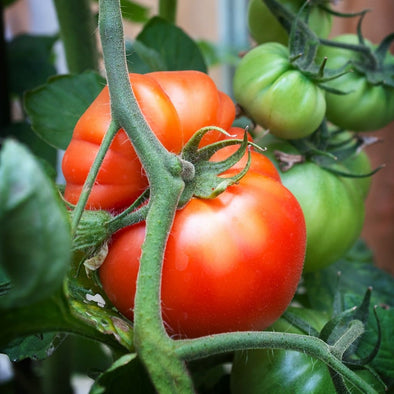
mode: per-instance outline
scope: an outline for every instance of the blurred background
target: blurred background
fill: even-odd
[[[247,48],[250,44],[246,21],[246,12],[248,0],[183,0],[178,2],[177,24],[194,38],[212,43],[227,53],[226,64],[222,63],[210,67],[210,74],[222,90],[231,95],[231,81],[233,70],[230,57],[235,57],[236,53]],[[366,220],[363,233],[363,237],[374,251],[377,265],[394,274],[394,193],[394,123],[372,134],[378,136],[383,141],[367,148],[374,167],[385,164],[385,168],[374,175],[372,187],[367,203]],[[51,0],[18,0],[4,9],[6,39],[10,39],[14,36],[26,32],[37,34],[54,34],[59,30],[55,10]],[[352,12],[367,8],[372,10],[365,18],[363,29],[364,35],[373,42],[377,43],[393,29],[394,13],[394,0],[337,0],[334,9],[345,12]],[[332,36],[346,32],[355,32],[357,22],[357,18],[335,19]],[[59,73],[66,73],[67,69],[60,42],[56,47],[56,65]],[[142,28],[142,24],[126,23],[125,28],[126,38],[133,39]],[[157,13],[157,0],[139,0],[140,4],[148,7],[150,15]]]

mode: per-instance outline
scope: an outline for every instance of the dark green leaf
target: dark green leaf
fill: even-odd
[[[145,394],[153,394],[155,391],[143,367],[135,354],[127,354],[118,359],[109,369],[98,377],[91,389],[90,394],[115,394],[122,393]]]
[[[369,286],[373,288],[371,300],[371,304],[382,304],[393,305],[394,299],[394,278],[390,275],[377,267],[373,265],[373,258],[371,252],[360,239],[343,259],[323,270],[307,274],[304,276],[307,293],[311,306],[315,309],[331,312],[335,293],[338,289],[341,293],[356,294],[362,297]],[[340,276],[338,281],[338,272]]]
[[[71,139],[74,127],[78,120],[104,87],[105,81],[101,76],[94,72],[87,72],[77,75],[65,75],[52,78],[44,85],[26,93],[24,105],[31,122],[33,130],[45,141],[56,148],[62,149],[66,149]]]
[[[17,123],[14,123],[8,126],[5,130],[6,135],[14,138],[28,146],[32,153],[37,157],[44,160],[48,163],[55,169],[57,166],[57,150],[47,144],[34,133],[31,127],[28,123],[21,122]]]
[[[61,286],[65,275],[68,269],[71,255],[71,240],[69,220],[64,206],[56,189],[32,154],[24,146],[11,139],[4,142],[0,160],[0,236],[1,244],[0,265],[11,281],[11,290],[0,298],[0,305],[6,308],[30,304],[47,297]]]
[[[150,71],[172,70],[187,70],[192,69],[207,72],[207,68],[204,59],[198,46],[183,30],[179,28],[159,17],[153,17],[146,25],[133,44],[133,48],[140,59],[146,64]],[[131,71],[134,71],[131,66]]]
[[[34,335],[17,339],[12,341],[5,347],[1,349],[1,352],[7,354],[12,361],[19,361],[26,358],[30,358],[40,360],[44,359],[50,356],[58,345],[63,341],[65,335],[59,334],[46,333],[39,335]]]
[[[143,74],[147,73],[151,71],[151,69],[138,55],[133,45],[130,41],[126,41],[125,45],[126,47],[126,55],[127,65],[129,72]]]
[[[9,88],[12,93],[22,96],[24,91],[31,89],[44,83],[51,76],[57,73],[56,69],[53,63],[52,49],[54,44],[58,38],[57,36],[48,36],[38,35],[36,36],[23,34],[16,37],[9,43],[7,47],[9,74]]]
[[[394,348],[393,344],[394,330],[394,309],[388,309],[378,308],[377,312],[382,331],[381,344],[377,355],[369,365],[376,370],[383,377],[387,384],[394,385]],[[367,334],[363,338],[358,349],[358,354],[361,358],[367,356],[373,349],[376,343],[378,335],[376,320],[371,316]]]

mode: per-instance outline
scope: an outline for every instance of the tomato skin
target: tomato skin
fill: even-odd
[[[197,71],[179,71],[175,72],[158,72],[144,75],[130,74],[130,80],[139,105],[149,125],[166,148],[177,154],[193,133],[202,127],[213,125],[226,129],[230,127],[235,117],[235,107],[230,98],[218,90],[209,76]],[[144,173],[140,162],[125,131],[120,130],[115,137],[101,167],[87,204],[88,209],[120,210],[129,206],[149,184]],[[78,121],[70,144],[65,153],[62,164],[63,173],[66,180],[65,199],[71,203],[76,204],[88,173],[111,121],[110,103],[108,87],[105,88]],[[222,139],[223,135],[215,131],[210,131],[202,141],[202,145]],[[190,105],[194,111],[190,112]]]
[[[303,209],[307,231],[307,247],[304,268],[304,272],[310,272],[319,270],[333,263],[339,258],[352,246],[359,236],[363,227],[365,212],[364,200],[366,191],[361,190],[355,179],[338,176],[320,167],[311,161],[297,164],[286,172],[279,171],[283,183],[295,196]],[[267,155],[278,167],[278,163],[273,154],[276,149],[286,153],[299,154],[297,150],[284,141],[268,145]],[[338,165],[337,169],[343,172],[349,172],[348,168]]]
[[[360,71],[355,70],[336,79],[327,82],[327,86],[349,93],[348,94],[340,95],[328,92],[326,93],[327,111],[327,119],[339,127],[345,129],[353,131],[372,131],[377,130],[385,126],[394,120],[394,88],[383,84],[371,84],[364,75]],[[352,52],[339,48],[322,46],[318,52],[321,57],[327,56],[327,67],[334,68],[338,68],[344,65],[348,61],[357,61],[357,56]],[[337,36],[333,41],[351,44],[358,44],[358,39],[356,35],[350,34]],[[386,63],[394,63],[394,56],[388,53]],[[375,46],[366,40],[366,44],[373,48]]]
[[[286,46],[288,42],[288,35],[286,31],[269,10],[262,0],[250,0],[248,7],[248,25],[250,33],[254,40],[259,44],[270,42],[278,42]],[[327,38],[331,30],[332,20],[331,15],[319,7],[313,6],[310,11],[309,20],[309,26],[320,38]],[[296,14],[304,3],[304,0],[280,0],[278,1],[290,11]]]
[[[298,394],[310,393],[323,394],[336,394],[335,389],[327,367],[322,361],[315,359],[304,353],[295,351],[264,349],[236,352],[233,364],[231,378],[231,394],[251,394],[272,393],[276,392]],[[325,315],[316,311],[302,308],[297,312],[297,308],[289,308],[292,312],[297,314],[306,321],[319,331],[328,320]],[[280,319],[270,328],[274,331],[302,334],[304,333],[282,319]],[[379,392],[383,392],[382,384],[368,371],[363,370],[355,372]],[[358,389],[351,387],[351,392],[361,393]]]
[[[179,337],[193,337],[237,330],[260,330],[273,323],[284,311],[294,295],[301,274],[305,250],[305,224],[301,209],[293,195],[277,180],[258,172],[249,171],[241,180],[214,199],[207,200],[194,198],[182,209],[177,211],[166,249],[163,266],[162,285],[162,315],[169,334]],[[128,318],[133,319],[134,296],[141,248],[145,232],[145,222],[122,230],[114,235],[109,248],[108,256],[100,268],[99,273],[104,290],[117,309]],[[233,174],[234,169],[223,175]]]
[[[254,48],[243,57],[236,70],[234,78],[234,94],[235,98],[245,111],[257,123],[267,129],[275,136],[286,139],[296,139],[306,137],[316,130],[324,118],[326,108],[324,92],[311,80],[301,72],[293,68],[288,59],[289,55],[288,49],[279,43],[267,43]]]

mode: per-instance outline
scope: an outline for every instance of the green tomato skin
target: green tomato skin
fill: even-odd
[[[318,86],[299,71],[293,68],[288,59],[289,55],[288,49],[279,43],[267,43],[254,48],[244,56],[237,68],[234,78],[234,96],[237,101],[254,121],[270,131],[273,135],[285,139],[294,139],[306,137],[315,131],[324,118],[326,108],[324,92]]]
[[[377,130],[385,126],[394,120],[394,88],[386,85],[374,85],[367,81],[366,76],[356,70],[352,72],[348,73],[326,83],[328,87],[340,90],[349,93],[342,95],[326,92],[327,111],[326,116],[329,121],[341,128],[354,131],[372,131]],[[327,57],[327,62],[326,66],[333,69],[341,67],[348,61],[357,61],[359,56],[352,52],[339,48],[322,46],[319,50],[319,58]],[[358,44],[358,40],[356,35],[347,34],[336,37],[334,41],[351,44]],[[394,57],[389,54],[387,62],[391,63],[394,62]],[[366,40],[366,44],[372,48],[375,46]]]
[[[254,40],[259,44],[270,42],[278,42],[286,46],[288,42],[288,35],[286,31],[269,10],[262,0],[250,0],[248,7],[248,25],[250,33]],[[309,20],[309,26],[320,38],[327,38],[331,30],[332,22],[332,18],[330,14],[318,7],[314,6],[310,11]],[[303,4],[304,0],[280,0],[278,1],[290,11],[296,14]]]
[[[293,194],[300,204],[304,214],[307,232],[307,247],[303,273],[316,271],[328,266],[338,260],[354,243],[360,235],[363,226],[365,213],[364,198],[364,192],[358,187],[353,178],[341,177],[321,168],[317,164],[310,162],[301,163],[284,172],[279,169],[278,163],[273,154],[274,149],[288,153],[299,153],[287,143],[276,143],[268,146],[268,150],[265,154],[271,159],[278,168],[283,183]],[[338,166],[338,170],[349,172],[346,167]]]

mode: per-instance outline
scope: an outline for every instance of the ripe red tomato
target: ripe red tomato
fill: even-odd
[[[292,299],[302,272],[306,241],[305,223],[301,209],[295,198],[278,180],[276,171],[272,169],[272,163],[266,158],[254,160],[261,154],[252,151],[252,166],[246,175],[238,182],[214,199],[204,199],[192,198],[186,206],[177,212],[166,248],[162,279],[162,316],[169,334],[178,337],[196,337],[216,333],[240,330],[263,330],[280,317]],[[117,232],[110,243],[108,256],[100,268],[99,274],[104,290],[117,309],[129,319],[133,319],[134,296],[141,249],[145,234],[145,223],[140,223]],[[233,168],[225,172],[223,176],[233,175],[239,169]]]
[[[130,73],[130,80],[139,105],[149,125],[166,148],[175,153],[179,153],[182,147],[197,130],[203,127],[212,125],[228,129],[235,118],[235,106],[229,97],[218,90],[210,77],[203,73],[195,71],[179,71],[175,72],[158,72],[142,75]],[[124,131],[120,129],[112,143],[100,170],[88,201],[87,208],[95,209],[119,210],[128,207],[147,186],[148,182],[136,154],[128,137]],[[74,130],[73,138],[64,155],[62,166],[64,176],[66,180],[65,199],[73,204],[77,202],[88,173],[95,158],[104,135],[108,128],[111,120],[109,92],[106,86],[79,120]],[[211,131],[204,138],[202,144],[206,145],[224,137],[218,131]]]

